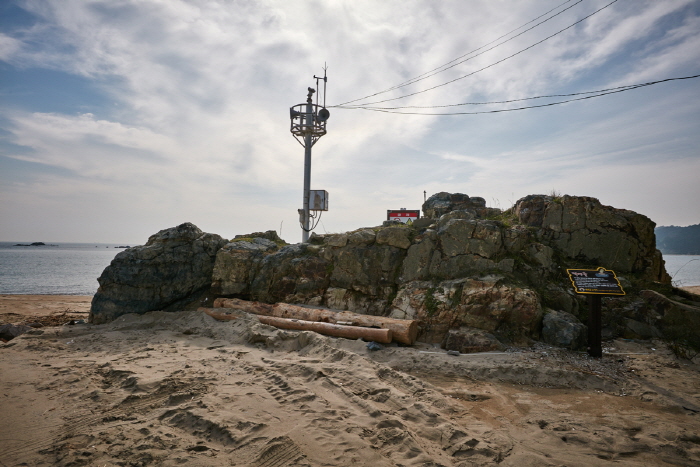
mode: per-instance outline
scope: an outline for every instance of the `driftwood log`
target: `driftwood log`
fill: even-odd
[[[406,320],[377,316],[359,314],[346,311],[339,311],[281,303],[272,305],[258,302],[235,299],[217,298],[214,302],[214,308],[229,308],[236,309],[259,315],[301,320],[371,328],[391,329],[393,340],[402,343],[412,345],[416,340],[418,332],[418,326],[416,320]]]
[[[351,339],[355,339],[362,338],[366,340],[382,343],[390,343],[392,340],[392,331],[389,329],[371,328],[341,325],[324,322],[318,322],[259,315],[258,318],[261,323],[271,325],[282,329],[301,330],[307,330],[316,332],[320,334]]]
[[[197,311],[203,312],[212,317],[218,320],[222,321],[235,320],[241,316],[241,311],[228,308],[212,308],[200,307]]]

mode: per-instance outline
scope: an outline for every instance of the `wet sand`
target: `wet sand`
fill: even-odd
[[[69,466],[87,465],[194,466],[457,466],[486,465],[515,466],[690,465],[700,464],[700,364],[678,359],[660,341],[607,341],[602,359],[539,344],[531,348],[454,356],[426,343],[408,347],[391,345],[373,353],[360,341],[325,337],[309,332],[284,331],[262,325],[253,317],[243,316],[233,321],[219,322],[199,312],[129,314],[105,325],[65,325],[40,328],[0,346],[0,391],[5,423],[0,424],[0,465]],[[90,297],[73,297],[0,296],[0,319],[23,314],[32,319],[59,314],[86,315]]]

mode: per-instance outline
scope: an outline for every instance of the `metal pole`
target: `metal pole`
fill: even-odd
[[[593,357],[598,358],[602,358],[602,310],[601,295],[588,295],[589,312],[588,327],[588,354]]]
[[[310,199],[311,158],[312,138],[313,127],[314,123],[313,118],[312,93],[309,92],[307,100],[305,123],[305,151],[303,201],[303,220],[302,243],[307,243],[309,238],[310,222],[310,211],[309,207]]]

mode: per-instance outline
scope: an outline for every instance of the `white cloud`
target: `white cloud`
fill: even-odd
[[[20,51],[22,43],[21,41],[9,36],[5,34],[0,33],[0,60],[8,62]]]
[[[490,41],[552,7],[539,1],[502,2],[352,1],[141,1],[29,0],[22,4],[39,19],[19,32],[0,35],[0,59],[17,68],[49,68],[88,78],[114,104],[89,114],[72,115],[25,109],[2,112],[9,132],[4,141],[21,146],[3,150],[4,155],[63,169],[49,180],[37,177],[3,197],[18,203],[21,195],[33,192],[37,201],[58,192],[66,202],[84,192],[120,213],[115,220],[102,219],[125,232],[138,231],[122,222],[129,215],[159,229],[180,218],[193,219],[237,233],[284,225],[288,240],[295,240],[296,210],[301,204],[303,150],[289,134],[288,107],[303,102],[313,74],[320,75],[324,61],[329,64],[328,101],[334,104],[380,91],[432,69]],[[632,98],[618,96],[559,107],[494,116],[442,118],[332,109],[328,133],[314,148],[312,187],[330,190],[331,211],[323,215],[323,226],[332,232],[380,222],[387,209],[420,205],[423,191],[458,191],[506,203],[544,187],[564,191],[590,178],[580,165],[579,156],[599,162],[611,157],[618,165],[611,172],[623,177],[624,168],[650,163],[661,150],[678,159],[697,158],[698,139],[690,127],[698,105],[687,98],[691,82],[651,92],[631,91],[653,100],[646,106]],[[398,105],[428,105],[487,99],[519,98],[541,93],[578,91],[661,78],[698,70],[700,16],[688,0],[667,2],[639,1],[632,7],[620,1],[579,26],[509,60],[453,84],[392,103]],[[398,97],[473,72],[548,36],[608,2],[585,2],[519,38],[444,73],[376,98]]]

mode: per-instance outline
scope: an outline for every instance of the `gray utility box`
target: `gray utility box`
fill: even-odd
[[[309,210],[316,211],[328,211],[328,192],[324,190],[310,190],[309,205]]]

